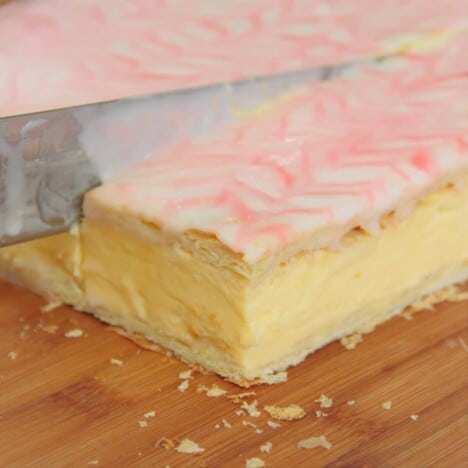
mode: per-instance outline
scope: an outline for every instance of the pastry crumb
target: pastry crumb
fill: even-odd
[[[155,445],[155,446],[159,446],[165,449],[166,450],[170,450],[175,447],[174,441],[165,437],[163,437],[157,441]]]
[[[270,442],[266,442],[260,446],[260,451],[263,453],[270,453],[272,449],[272,443]]]
[[[188,379],[193,379],[192,372],[193,374],[193,370],[191,369],[189,369],[185,371],[179,373],[179,379],[187,380]]]
[[[119,359],[113,358],[110,359],[110,364],[113,365],[122,367],[123,365],[123,361]]]
[[[355,405],[356,401],[357,400],[348,400],[347,403],[348,406],[352,406]]]
[[[255,428],[255,433],[258,434],[262,434],[264,431],[261,429],[257,428],[256,430]]]
[[[58,326],[54,324],[50,324],[48,325],[42,325],[41,324],[40,329],[50,334],[55,334],[58,329]]]
[[[195,442],[190,439],[186,438],[179,443],[180,444],[176,447],[176,451],[179,453],[190,454],[198,454],[202,453],[206,450],[205,449],[201,447]]]
[[[95,459],[90,461],[89,460],[88,465],[97,465],[99,464],[99,460]]]
[[[148,422],[143,420],[139,420],[141,421],[138,421],[138,424],[140,428],[143,428],[148,426]]]
[[[310,437],[310,438],[299,441],[297,445],[298,448],[310,449],[318,447],[322,447],[328,450],[332,447],[332,444],[327,440],[326,436],[322,435],[318,437]]]
[[[177,390],[180,392],[185,392],[189,387],[189,380],[184,380],[178,385]]]
[[[245,411],[244,411],[240,409],[238,410],[236,410],[235,413],[237,416],[244,416],[246,415]]]
[[[340,343],[348,350],[352,350],[356,348],[356,346],[362,342],[363,342],[363,338],[361,334],[359,333],[354,333],[354,334],[344,337],[340,339]]]
[[[328,416],[328,413],[326,413],[320,410],[316,410],[316,416],[317,418],[324,417]]]
[[[257,395],[256,394],[256,392],[252,391],[248,391],[250,392],[243,392],[238,394],[232,395],[227,396],[228,400],[229,399],[235,403],[241,403],[244,398],[246,398]]]
[[[410,417],[413,421],[417,421],[419,419],[419,415],[415,414],[411,415]]]
[[[287,371],[283,371],[273,374],[269,374],[264,376],[263,375],[261,379],[263,383],[272,384],[280,383],[285,382],[288,380],[288,375]]]
[[[84,334],[83,330],[82,330],[78,328],[74,328],[76,329],[71,329],[65,332],[64,336],[67,338],[78,338],[83,336]]]
[[[273,421],[268,420],[270,421],[267,421],[267,425],[272,428],[275,429],[281,427],[281,424]]]
[[[305,410],[301,406],[294,404],[285,407],[281,407],[272,405],[268,405],[264,407],[265,410],[272,418],[282,420],[293,420],[302,419],[306,414]]]
[[[250,427],[255,429],[257,428],[256,424],[253,423],[249,421],[245,420],[243,420],[242,423],[242,425],[246,427]]]
[[[219,423],[218,423],[213,427],[217,430],[221,428],[219,427],[221,427]]]
[[[155,417],[156,413],[156,411],[152,410],[153,411],[149,411],[143,414],[144,418],[146,418],[146,419]]]
[[[19,354],[15,351],[9,351],[7,355],[10,360],[16,360],[16,359],[18,355]]]
[[[205,392],[205,394],[209,397],[219,397],[224,395],[229,392],[228,391],[224,389],[223,389],[215,384],[214,384],[209,388],[203,385],[198,385],[197,389],[197,393],[201,393]]]
[[[386,410],[390,410],[392,407],[392,402],[393,401],[389,400],[381,404],[381,407]]]
[[[262,414],[261,413],[257,408],[258,403],[256,399],[250,404],[245,401],[242,402],[241,409],[245,410],[251,417],[258,417]]]
[[[405,319],[411,319],[413,314],[422,310],[433,310],[435,306],[439,303],[447,301],[450,302],[460,302],[468,300],[468,291],[462,291],[455,286],[450,286],[434,292],[416,301],[403,311],[401,314]]]
[[[322,394],[319,398],[314,401],[318,403],[319,403],[321,408],[328,408],[332,407],[333,403],[333,400],[324,394]]]
[[[45,313],[51,312],[52,311],[63,305],[63,302],[58,300],[53,300],[55,301],[51,301],[45,305],[41,307],[40,308],[40,312]]]
[[[246,461],[245,467],[248,468],[261,468],[265,466],[265,462],[260,458],[259,457],[255,457],[247,460]]]
[[[232,428],[231,424],[225,419],[222,419],[222,423],[225,428],[230,429]]]
[[[215,384],[214,384],[210,387],[212,388],[207,389],[206,394],[209,397],[218,397],[226,394],[227,392],[228,394],[227,390],[223,389]]]

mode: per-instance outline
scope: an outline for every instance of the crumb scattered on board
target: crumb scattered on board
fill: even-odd
[[[188,369],[188,370],[180,372],[179,375],[179,379],[187,380],[188,379],[193,379],[192,372],[193,374],[193,370],[192,369]]]
[[[267,375],[262,377],[262,382],[269,384],[274,384],[278,383],[285,382],[288,380],[288,375],[287,371],[282,371],[274,374]]]
[[[414,414],[410,416],[411,420],[416,421],[419,419],[419,415],[415,414]]]
[[[390,410],[392,407],[392,402],[393,401],[389,400],[381,404],[381,407],[386,410]]]
[[[282,420],[293,420],[302,419],[306,414],[305,410],[301,406],[294,404],[285,407],[281,407],[272,405],[268,405],[264,407],[265,410],[272,418]]]
[[[299,448],[308,449],[312,449],[318,447],[322,447],[328,450],[332,447],[332,444],[327,440],[326,436],[322,435],[318,437],[311,437],[307,439],[304,439],[298,442],[297,447]]]
[[[228,393],[228,391],[222,388],[215,384],[214,383],[211,387],[207,387],[203,385],[199,385],[197,388],[197,393],[201,393],[205,392],[205,394],[209,397],[219,397],[224,395]]]
[[[156,411],[152,410],[147,412],[143,415],[146,419],[155,417],[156,413]]]
[[[65,332],[64,336],[67,338],[78,338],[83,336],[84,334],[83,330],[82,330],[78,328],[74,328],[76,329],[71,329]]]
[[[241,408],[247,412],[251,417],[259,417],[261,414],[257,407],[258,403],[257,400],[255,400],[250,404],[245,401],[242,402],[242,404]]]
[[[231,424],[225,419],[222,419],[222,423],[225,428],[230,429],[232,428]]]
[[[324,409],[332,407],[333,403],[333,400],[327,396],[323,394],[320,397],[314,401],[318,403],[319,403],[321,408],[325,408]]]
[[[140,428],[143,428],[148,426],[148,422],[144,420],[140,420],[139,422],[138,420],[138,424]]]
[[[40,310],[43,313],[47,313],[52,311],[57,308],[62,306],[63,304],[63,302],[56,300],[54,301],[52,301],[41,307]]]
[[[249,392],[244,392],[237,394],[227,396],[227,398],[235,403],[241,403],[244,398],[246,398],[257,395],[256,394],[256,392],[252,391],[247,391]]]
[[[58,329],[58,325],[52,324],[48,324],[50,325],[42,325],[41,324],[40,329],[50,334],[55,334]]]
[[[354,334],[344,337],[340,339],[340,343],[348,350],[352,350],[356,348],[356,346],[362,342],[363,338],[361,334],[359,333],[354,333]]]
[[[246,461],[245,467],[248,468],[261,468],[265,466],[265,462],[261,459],[257,457],[255,457],[247,460]]]
[[[92,460],[88,462],[88,465],[98,465],[99,463],[100,462],[96,459],[94,460]]]
[[[189,380],[184,380],[178,385],[177,390],[180,392],[185,392],[189,387]]]
[[[9,352],[8,353],[8,358],[11,360],[16,360],[16,359],[18,355],[19,354],[15,351],[11,351]]]
[[[272,428],[275,429],[281,427],[281,424],[273,421],[268,420],[270,421],[267,421],[267,425]]]
[[[165,437],[163,437],[157,441],[155,445],[163,448],[166,450],[170,450],[175,447],[174,441]]]
[[[260,446],[260,451],[263,453],[270,453],[272,449],[272,443],[270,442],[266,442]]]
[[[179,443],[180,444],[176,447],[176,451],[179,453],[192,454],[198,454],[202,453],[206,450],[205,449],[201,447],[195,442],[190,439],[186,438]]]
[[[110,360],[110,364],[115,366],[119,366],[122,367],[123,365],[123,361],[119,359],[115,358],[111,358]]]
[[[316,410],[315,413],[317,418],[324,417],[328,416],[328,413],[326,413],[320,410]]]
[[[242,425],[246,427],[250,427],[256,429],[257,429],[257,428],[256,424],[252,423],[251,421],[243,420],[242,423]]]
[[[351,406],[355,405],[356,401],[354,400],[348,400],[347,403],[348,406]]]

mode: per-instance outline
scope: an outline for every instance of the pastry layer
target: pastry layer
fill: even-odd
[[[401,221],[392,213],[381,219],[382,229],[379,236],[372,236],[357,228],[343,237],[343,246],[338,250],[324,249],[298,254],[273,264],[249,264],[212,237],[193,232],[173,237],[154,226],[109,210],[88,198],[85,218],[81,231],[82,258],[79,274],[73,274],[74,266],[58,259],[54,249],[59,239],[64,244],[76,242],[73,237],[42,240],[28,245],[11,247],[0,251],[0,264],[8,271],[42,293],[47,292],[75,305],[73,297],[85,298],[85,310],[108,322],[141,334],[173,351],[184,360],[196,363],[234,380],[254,379],[299,362],[310,352],[333,340],[358,330],[367,329],[387,319],[420,297],[442,287],[468,279],[468,176],[464,187],[444,186],[421,200],[409,218]],[[65,279],[65,290],[51,290],[49,277],[36,274],[46,265],[51,274]],[[76,277],[80,278],[83,295],[75,296]],[[30,259],[43,257],[34,264]]]

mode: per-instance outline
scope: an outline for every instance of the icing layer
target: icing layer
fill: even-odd
[[[183,87],[301,68],[379,54],[399,49],[418,34],[439,32],[444,29],[457,29],[467,25],[466,4],[463,0],[445,0],[441,2],[425,0],[409,0],[395,7],[395,0],[328,0],[321,2],[314,0],[99,0],[30,0],[9,2],[0,9],[0,116],[18,114]]]

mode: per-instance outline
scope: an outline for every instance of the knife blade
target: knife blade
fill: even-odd
[[[307,69],[300,71],[168,92],[9,117],[0,118],[0,246],[7,245],[65,231],[80,220],[82,198],[87,191],[120,173],[131,166],[172,146],[205,137],[240,118],[241,111],[247,111],[313,81],[325,81],[352,72],[356,67],[381,61],[389,57],[380,57],[371,59]]]

